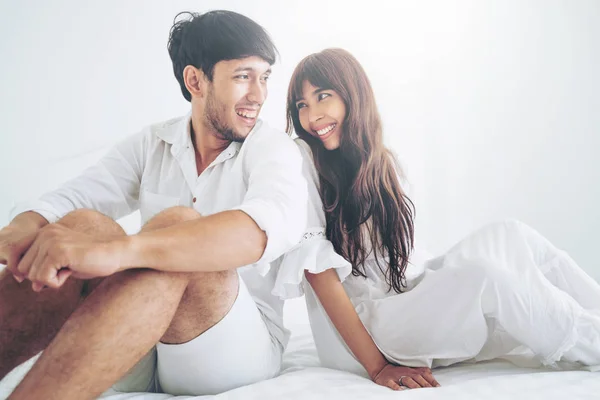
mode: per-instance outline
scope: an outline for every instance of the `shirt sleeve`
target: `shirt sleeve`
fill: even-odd
[[[19,214],[28,211],[36,211],[52,224],[73,210],[85,208],[95,210],[116,220],[136,210],[139,206],[139,188],[145,160],[145,149],[149,130],[145,130],[137,134],[130,136],[113,147],[99,162],[85,170],[81,175],[64,183],[59,189],[46,193],[36,200],[18,204],[10,211],[10,220]]]
[[[319,191],[318,175],[313,160],[311,150],[303,140],[297,138],[296,142],[303,157],[303,173],[307,180],[308,194],[308,201],[305,207],[307,211],[307,224],[300,241],[289,251],[284,254],[279,261],[279,266],[272,294],[283,299],[287,299],[302,296],[304,292],[303,288],[304,272],[308,271],[315,274],[333,268],[342,282],[352,271],[351,264],[335,252],[333,245],[326,237],[326,221],[322,202]]]
[[[260,274],[266,274],[269,268],[268,264],[297,244],[305,229],[306,221],[307,185],[302,172],[302,158],[297,147],[291,138],[284,133],[276,132],[253,138],[245,149],[245,168],[247,172],[247,191],[241,204],[233,209],[238,209],[248,214],[267,235],[267,244],[262,256],[256,264],[260,266],[259,270]]]

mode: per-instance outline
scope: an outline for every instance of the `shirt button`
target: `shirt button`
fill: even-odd
[[[195,196],[193,199],[193,203],[195,203],[197,199],[196,198]]]

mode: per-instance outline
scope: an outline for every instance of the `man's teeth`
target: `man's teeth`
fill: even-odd
[[[335,128],[336,124],[333,124],[329,126],[320,130],[316,131],[319,136],[322,136],[328,133]]]
[[[256,118],[257,114],[257,112],[255,111],[237,110],[236,113],[241,116],[247,118]]]

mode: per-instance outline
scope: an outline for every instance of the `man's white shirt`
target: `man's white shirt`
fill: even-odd
[[[261,258],[256,264],[241,267],[239,271],[264,318],[271,334],[285,347],[289,334],[284,328],[282,319],[283,301],[271,294],[276,274],[273,262],[299,242],[306,226],[307,183],[302,173],[302,157],[292,139],[283,132],[272,128],[259,119],[243,143],[233,142],[198,176],[196,166],[195,153],[190,134],[190,114],[182,117],[149,126],[119,143],[95,165],[87,169],[79,176],[67,182],[58,189],[43,195],[37,200],[17,205],[11,212],[11,218],[24,211],[35,211],[52,223],[74,210],[84,208],[96,210],[116,220],[140,209],[142,224],[164,209],[178,205],[191,207],[205,216],[228,210],[240,210],[248,214],[267,235],[267,245]],[[236,243],[230,243],[231,251],[236,251]]]

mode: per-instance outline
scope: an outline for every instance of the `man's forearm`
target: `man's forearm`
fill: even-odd
[[[17,215],[9,224],[25,228],[29,230],[36,230],[40,229],[49,223],[43,216],[36,212],[32,211],[28,211]]]
[[[148,268],[172,272],[202,272],[226,270],[254,263],[260,259],[266,246],[267,240],[265,232],[260,229],[253,219],[243,212],[235,210],[223,212],[191,221],[183,222],[169,227],[141,233],[121,239],[114,242],[122,255],[119,270],[138,268]]]

